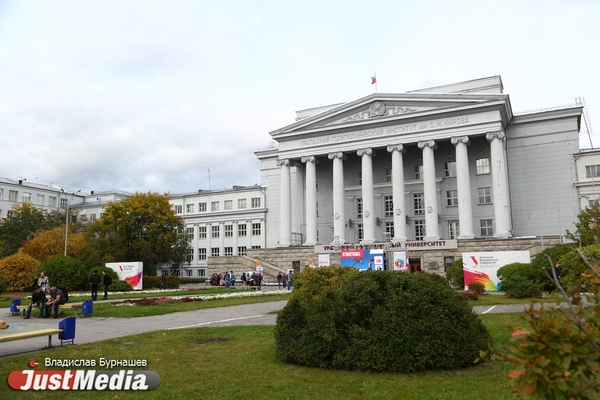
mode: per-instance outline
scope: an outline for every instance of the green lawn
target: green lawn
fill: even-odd
[[[170,331],[160,331],[89,344],[55,348],[22,356],[0,360],[0,399],[141,399],[149,396],[153,399],[400,399],[428,400],[443,399],[513,399],[508,384],[509,363],[501,361],[492,361],[477,367],[453,371],[443,371],[413,374],[386,374],[314,369],[285,364],[275,358],[272,326],[252,326],[248,327],[199,328]],[[26,369],[30,359],[41,361],[46,357],[54,359],[145,359],[148,363],[148,369],[157,371],[161,378],[161,385],[152,393],[116,392],[20,392],[7,388],[7,376],[13,370]],[[490,330],[497,346],[507,345],[510,335],[507,325],[514,326],[521,314],[491,314],[480,316]],[[50,369],[42,366],[37,369]]]

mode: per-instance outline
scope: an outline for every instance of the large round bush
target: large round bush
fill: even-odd
[[[29,291],[37,281],[37,273],[40,262],[31,256],[19,252],[10,256],[0,259],[0,275],[6,278],[10,283],[7,291]]]
[[[67,290],[82,290],[85,286],[87,275],[86,269],[83,263],[70,257],[60,256],[55,256],[41,263],[38,271],[44,271],[48,277],[51,284],[56,284],[58,288],[63,288]]]
[[[478,317],[472,311],[466,300],[449,287],[445,279],[434,274],[413,274],[390,271],[373,271],[361,272],[352,268],[331,267],[320,269],[307,269],[294,279],[295,289],[292,293],[287,304],[278,316],[275,330],[276,352],[278,357],[287,362],[322,368],[398,372],[412,372],[429,370],[458,368],[472,365],[480,355],[480,351],[487,350],[491,339],[487,330]]]

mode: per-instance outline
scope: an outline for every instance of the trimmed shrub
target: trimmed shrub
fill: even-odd
[[[512,278],[509,277],[502,280],[502,284],[500,290],[505,293],[506,297],[513,298],[537,298],[541,297],[543,285],[539,283],[534,282],[524,277],[518,277]]]
[[[528,263],[511,263],[500,268],[496,274],[501,281],[500,289],[507,297],[518,298],[541,297],[541,292],[549,281],[542,271],[541,267],[536,267]]]
[[[10,285],[10,283],[7,279],[2,276],[0,276],[0,294],[3,293],[5,293]]]
[[[161,276],[143,276],[143,289],[158,289],[160,286]],[[167,289],[178,289],[180,286],[180,278],[177,276],[167,276],[166,281]]]
[[[448,285],[444,278],[433,274],[413,274],[390,271],[373,271],[361,272],[353,268],[330,267],[317,269],[306,269],[294,278],[295,290],[291,293],[288,303],[278,315],[275,331],[276,354],[283,361],[314,367],[353,370],[397,372],[413,372],[440,369],[452,369],[473,365],[480,356],[480,352],[488,349],[491,341],[488,331],[466,301]]]
[[[468,285],[468,290],[471,291],[475,292],[477,295],[482,294],[484,294],[486,291],[485,286],[483,283],[479,282],[473,282]]]
[[[124,292],[131,291],[134,289],[133,288],[129,283],[125,281],[121,281],[113,280],[113,282],[109,287],[109,291],[116,292]]]
[[[41,263],[37,273],[44,271],[48,277],[50,284],[55,283],[57,287],[66,289],[67,290],[83,290],[89,282],[89,280],[86,282],[87,275],[85,266],[79,261],[72,258],[59,255],[57,255]]]
[[[0,275],[6,278],[10,283],[7,291],[29,291],[37,281],[38,269],[40,262],[34,258],[28,255],[19,252],[10,256],[0,259]]]
[[[551,268],[554,262],[558,261],[564,255],[574,250],[577,246],[573,243],[568,243],[566,244],[561,244],[544,250],[536,255],[533,261],[531,262],[532,270],[537,275],[530,277],[537,283],[542,284],[542,290],[549,291],[553,290],[554,286],[551,281],[547,278],[543,272],[544,269],[551,274]],[[551,265],[548,259],[548,255],[553,262]]]
[[[458,289],[464,289],[463,261],[463,259],[459,258],[449,267],[446,273],[446,277],[453,288]]]
[[[560,283],[564,286],[579,285],[583,291],[590,291],[595,292],[596,290],[590,287],[583,282],[583,278],[586,274],[591,272],[579,255],[575,250],[573,250],[563,255],[558,260],[560,265],[561,275]],[[600,248],[596,245],[591,245],[579,249],[586,258],[594,265],[598,266],[598,260],[600,260]]]

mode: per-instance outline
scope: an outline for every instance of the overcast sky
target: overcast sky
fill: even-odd
[[[515,113],[574,104],[577,97],[584,97],[595,133],[591,143],[600,148],[600,0],[411,1],[308,1],[190,1],[0,0],[0,177],[47,184],[52,183],[86,192],[119,189],[134,192],[184,193],[209,188],[216,189],[260,183],[260,165],[253,152],[267,148],[271,140],[269,132],[294,122],[296,110],[356,100],[375,91],[369,79],[376,72],[379,93],[395,93],[501,74]],[[591,146],[584,126],[580,142],[583,149]]]

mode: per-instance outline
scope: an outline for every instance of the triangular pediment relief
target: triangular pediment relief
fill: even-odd
[[[392,104],[387,106],[384,102],[379,101],[375,101],[367,108],[358,112],[354,112],[332,121],[323,121],[323,123],[314,126],[323,126],[348,123],[381,117],[404,114],[411,114],[428,111],[441,108],[442,107],[448,107],[447,103],[446,105],[435,107],[397,105]]]

